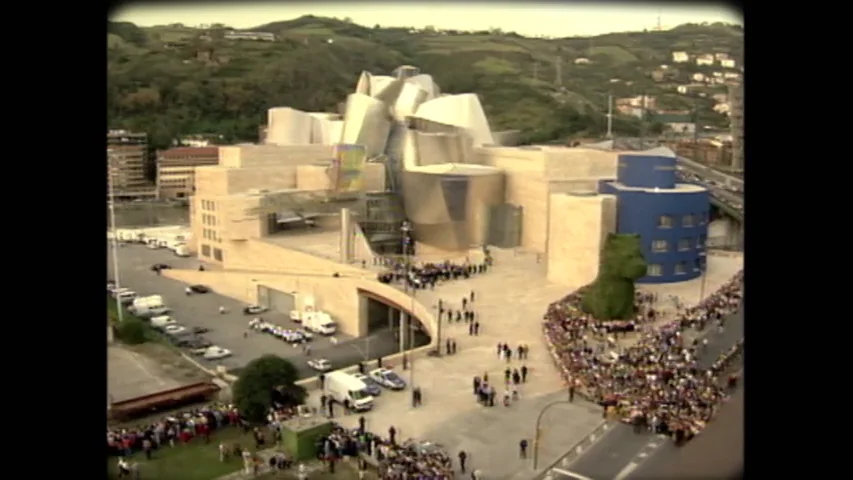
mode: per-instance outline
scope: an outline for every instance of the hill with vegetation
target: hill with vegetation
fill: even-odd
[[[287,106],[306,111],[334,111],[352,90],[362,70],[385,75],[401,64],[413,65],[432,75],[445,93],[478,93],[494,130],[519,129],[524,142],[562,142],[573,136],[601,136],[606,128],[607,96],[624,97],[645,93],[658,96],[658,107],[696,109],[708,124],[721,124],[725,120],[714,116],[708,98],[692,99],[676,94],[673,82],[689,83],[689,75],[704,68],[692,65],[664,84],[651,78],[651,72],[670,62],[673,49],[696,54],[723,52],[742,59],[743,32],[740,26],[720,24],[702,25],[686,24],[667,31],[615,33],[588,38],[533,38],[499,30],[466,32],[451,30],[367,27],[344,20],[306,16],[293,20],[262,25],[246,31],[275,33],[276,41],[228,40],[225,34],[232,29],[220,24],[197,29],[178,24],[146,28],[123,22],[108,22],[108,119],[110,127],[149,132],[154,148],[164,148],[182,134],[219,134],[227,142],[256,140],[268,107]],[[624,135],[638,135],[642,127],[638,118],[614,115],[613,132]],[[556,85],[558,56],[561,60],[562,86]],[[578,58],[588,59],[590,63],[576,64]]]

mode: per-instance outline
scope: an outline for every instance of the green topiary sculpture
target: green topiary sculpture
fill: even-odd
[[[646,275],[647,266],[641,250],[640,235],[609,234],[602,252],[600,269],[597,278],[589,287],[582,299],[582,307],[585,312],[592,314],[597,320],[610,320],[631,319],[634,314],[634,306],[635,280]]]

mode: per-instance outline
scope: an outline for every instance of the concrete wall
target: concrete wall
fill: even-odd
[[[296,187],[300,190],[312,191],[333,189],[332,178],[329,165],[301,165],[296,168]],[[384,165],[376,163],[368,163],[363,165],[362,176],[363,191],[385,191],[385,169]]]
[[[257,303],[257,285],[288,292],[313,295],[318,307],[328,312],[336,318],[343,333],[356,336],[365,335],[367,326],[366,319],[360,317],[358,289],[362,289],[389,300],[407,309],[412,305],[411,297],[393,287],[377,282],[373,273],[259,241],[250,240],[245,242],[229,242],[229,248],[224,253],[224,269],[203,271],[171,269],[162,273],[166,276],[188,284],[201,283],[209,286],[218,293],[249,303]],[[414,305],[414,316],[422,321],[429,332],[436,332],[436,321],[429,308],[415,300]],[[332,272],[338,272],[342,275],[337,278],[332,277]]]
[[[598,274],[600,255],[607,235],[616,231],[616,198],[611,195],[579,196],[568,194],[552,194],[550,198],[551,214],[548,231],[549,239],[549,249],[547,257],[547,277],[549,281],[575,288],[591,283]]]
[[[319,161],[330,161],[333,157],[333,147],[329,145],[238,145],[232,146],[220,147],[220,165],[225,167],[236,168],[271,166],[293,166],[313,163]]]
[[[574,178],[603,177],[615,177],[617,172],[618,156],[616,152],[579,148],[571,148],[545,147],[543,171],[544,176],[552,180]]]

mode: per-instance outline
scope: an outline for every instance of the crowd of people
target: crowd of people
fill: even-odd
[[[702,430],[715,413],[716,408],[726,397],[726,387],[732,385],[720,378],[743,347],[742,340],[725,352],[708,368],[702,368],[697,361],[706,344],[698,340],[688,341],[682,336],[686,327],[705,329],[708,322],[715,322],[718,329],[723,331],[725,318],[739,309],[742,299],[743,275],[741,271],[725,285],[698,305],[679,313],[679,318],[658,328],[653,328],[654,308],[638,308],[638,316],[627,323],[640,332],[637,343],[619,350],[604,322],[596,321],[580,310],[581,290],[549,306],[543,325],[549,348],[573,395],[575,391],[602,406],[605,415],[616,415],[624,421],[660,433],[671,434],[677,443],[687,441]],[[638,295],[638,301],[648,304],[655,299]],[[604,336],[604,343],[594,344],[593,340]]]
[[[215,432],[225,428],[242,428],[248,445],[219,443],[219,461],[242,460],[244,471],[257,470],[261,460],[248,449],[253,445],[256,452],[281,442],[281,424],[299,414],[299,410],[291,408],[272,408],[267,418],[266,429],[255,427],[241,417],[234,405],[217,403],[212,405],[166,416],[157,421],[143,424],[133,428],[107,427],[107,456],[119,457],[120,474],[128,475],[132,464],[126,460],[135,453],[143,452],[149,460],[158,449],[171,448],[195,442],[216,443]],[[452,462],[444,450],[435,444],[397,441],[396,432],[392,426],[386,438],[365,430],[363,417],[358,428],[351,430],[334,423],[332,433],[317,442],[317,456],[333,470],[336,461],[346,456],[356,458],[360,470],[366,469],[369,463],[376,466],[382,480],[416,479],[449,480],[453,478]],[[286,469],[294,466],[294,462],[282,453],[270,457],[270,469]]]
[[[476,263],[467,262],[459,264],[448,261],[437,263],[428,262],[417,264],[408,264],[401,261],[393,260],[386,264],[388,270],[378,275],[378,280],[383,283],[397,283],[405,285],[413,289],[434,289],[437,284],[444,281],[467,279],[478,274],[486,273],[493,264],[493,259],[486,249],[482,262]]]

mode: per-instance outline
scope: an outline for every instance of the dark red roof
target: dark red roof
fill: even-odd
[[[159,152],[159,156],[167,158],[174,157],[188,157],[211,156],[218,156],[219,151],[218,147],[178,147]]]

